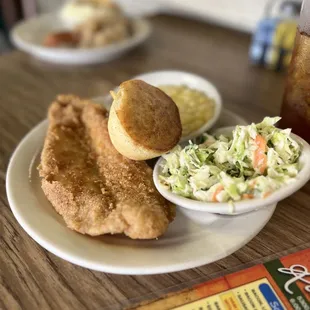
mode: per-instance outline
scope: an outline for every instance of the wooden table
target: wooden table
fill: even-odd
[[[277,115],[280,107],[284,80],[284,75],[249,66],[248,59],[249,36],[206,24],[174,17],[161,16],[153,18],[154,32],[151,39],[145,44],[121,59],[105,64],[88,67],[59,67],[40,63],[19,52],[0,57],[0,228],[1,241],[0,262],[0,309],[118,309],[161,296],[164,290],[171,292],[186,288],[196,283],[225,274],[308,247],[310,243],[309,227],[310,223],[310,188],[309,184],[297,193],[279,204],[274,216],[262,231],[248,244],[232,255],[215,263],[182,272],[150,276],[124,276],[100,273],[84,269],[67,262],[46,251],[32,240],[19,225],[12,214],[7,201],[5,190],[5,174],[9,159],[14,149],[23,136],[45,116],[47,107],[58,93],[72,93],[88,97],[106,94],[114,86],[134,75],[152,70],[165,69],[177,69],[191,71],[206,77],[217,85],[223,97],[225,107],[245,117],[251,121],[258,121],[265,115]]]

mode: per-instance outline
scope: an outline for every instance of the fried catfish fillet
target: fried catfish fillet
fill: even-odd
[[[123,233],[132,239],[150,239],[158,237],[164,233],[175,215],[175,206],[163,198],[155,188],[152,178],[152,169],[144,162],[127,159],[117,152],[110,141],[107,124],[107,111],[101,106],[88,101],[84,101],[77,97],[69,95],[60,95],[50,107],[48,112],[49,126],[41,156],[41,163],[39,167],[39,173],[42,178],[42,188],[46,196],[58,213],[62,216],[68,227],[80,233],[94,236],[104,234],[112,234]]]

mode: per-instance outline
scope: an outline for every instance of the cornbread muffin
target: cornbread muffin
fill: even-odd
[[[182,133],[182,127],[178,108],[172,99],[161,90],[140,80],[129,80],[120,85],[119,90],[115,96],[110,112],[108,127],[111,140],[115,148],[123,155],[128,158],[135,160],[144,160],[153,158],[161,155],[169,151],[177,145]]]

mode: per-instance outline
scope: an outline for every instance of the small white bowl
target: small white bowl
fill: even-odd
[[[30,54],[35,57],[45,61],[59,64],[74,65],[79,65],[92,64],[106,62],[119,57],[126,52],[144,42],[149,36],[151,32],[151,25],[147,20],[138,18],[132,19],[133,34],[131,37],[119,42],[102,47],[90,48],[56,48],[46,47],[41,44],[44,38],[49,32],[62,31],[68,29],[68,25],[62,20],[59,14],[55,13],[47,13],[18,23],[13,29],[11,33],[11,38],[16,47]]]
[[[158,71],[142,74],[134,77],[133,79],[139,79],[144,81],[152,85],[157,87],[163,85],[185,85],[191,88],[201,91],[214,100],[215,108],[213,117],[209,120],[202,126],[198,129],[187,136],[181,138],[181,142],[186,142],[195,138],[205,132],[209,129],[215,124],[219,117],[222,110],[222,100],[220,95],[217,89],[211,82],[204,78],[200,76],[191,73],[180,71],[168,71]]]
[[[295,134],[290,134],[293,138],[302,145],[302,152],[299,161],[301,168],[297,176],[295,181],[290,184],[284,186],[266,198],[261,198],[245,200],[237,202],[234,202],[233,206],[228,203],[222,203],[204,202],[183,197],[173,193],[162,185],[159,180],[159,176],[162,171],[162,165],[165,160],[161,157],[156,164],[153,173],[153,177],[156,188],[166,199],[179,206],[187,209],[212,213],[233,215],[240,214],[256,210],[263,207],[276,204],[278,202],[286,198],[296,192],[308,182],[310,178],[310,147],[307,142]],[[227,132],[228,128],[227,127],[222,131],[218,130],[215,132],[222,133]]]

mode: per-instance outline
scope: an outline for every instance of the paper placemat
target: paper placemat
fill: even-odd
[[[134,308],[137,310],[169,309],[182,310],[239,310],[266,309],[280,310],[289,309],[310,310],[310,248],[284,257],[262,264],[216,279],[203,283],[185,291],[174,294],[170,294],[157,301]]]

